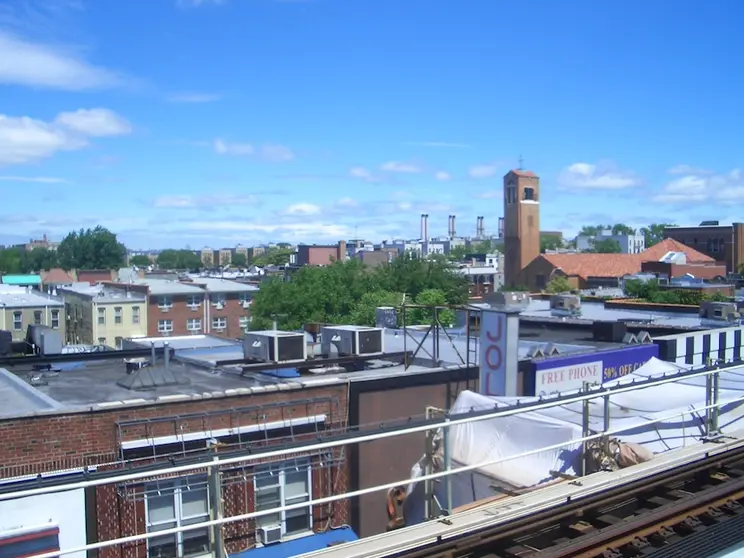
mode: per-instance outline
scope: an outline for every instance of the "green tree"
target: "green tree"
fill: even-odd
[[[664,223],[657,224],[652,224],[647,227],[642,228],[640,232],[644,235],[646,249],[664,240],[664,228],[675,226],[675,225]]]
[[[157,258],[157,263],[160,268],[165,269],[180,269],[197,270],[201,268],[202,264],[200,256],[190,250],[185,250],[167,249],[160,252]]]
[[[621,253],[622,249],[618,241],[614,239],[610,238],[605,238],[603,239],[594,239],[590,241],[592,248],[589,252],[598,253],[610,254],[617,253]]]
[[[606,230],[607,226],[602,224],[594,226],[584,226],[580,231],[578,236],[595,236],[600,235],[602,231]]]
[[[439,319],[439,323],[445,326],[455,325],[455,313],[452,309],[446,308],[440,308],[435,311],[433,307],[439,307],[446,306],[448,303],[444,292],[438,289],[432,288],[423,290],[415,299],[415,304],[427,306],[426,308],[414,308],[410,313],[410,319],[408,311],[406,317],[407,325],[422,324],[432,324],[434,321],[434,314],[437,313]]]
[[[148,256],[139,254],[130,257],[129,262],[130,265],[140,267],[148,267],[152,263]]]
[[[556,250],[564,247],[562,238],[558,236],[554,235],[540,235],[540,242],[541,243],[540,250],[542,254],[549,250]]]
[[[232,265],[239,268],[244,268],[247,264],[247,259],[245,254],[238,252],[232,255],[231,263]]]
[[[500,243],[487,239],[488,240],[476,241],[470,244],[470,246],[457,246],[451,249],[447,255],[447,259],[451,261],[463,261],[469,254],[478,255],[493,254],[497,252],[503,253],[503,243]]]
[[[628,235],[628,236],[636,234],[636,230],[629,226],[624,224],[616,224],[612,226],[612,234],[615,235]]]
[[[275,266],[281,266],[286,265],[289,263],[291,256],[294,252],[290,247],[278,247],[267,249],[264,253],[254,257],[252,264],[260,267],[264,267],[268,265]]]
[[[549,282],[546,287],[546,291],[553,294],[564,293],[571,291],[571,286],[567,278],[561,275],[555,275]]]
[[[263,283],[252,304],[252,330],[269,328],[275,315],[280,327],[284,329],[298,329],[302,324],[311,322],[345,324],[372,325],[375,320],[375,309],[379,306],[392,306],[399,309],[404,300],[409,303],[418,300],[435,300],[435,304],[461,304],[467,300],[467,279],[455,271],[448,262],[441,260],[427,260],[404,254],[389,264],[370,270],[359,260],[354,259],[325,266],[304,266],[291,276],[291,280],[285,281],[279,278],[269,279]],[[422,294],[432,289],[440,292]]]
[[[92,229],[82,229],[69,233],[62,241],[57,250],[59,265],[66,270],[75,269],[85,269],[90,270],[99,269],[114,269],[122,267],[126,260],[126,247],[117,240],[117,236],[102,226],[98,226]]]
[[[28,271],[28,264],[25,250],[15,247],[0,250],[0,271],[6,273],[12,274],[17,273],[24,273]]]

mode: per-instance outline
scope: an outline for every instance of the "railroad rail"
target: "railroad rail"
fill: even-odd
[[[429,547],[396,554],[396,558],[553,558],[576,557],[628,558],[639,556],[702,556],[722,550],[744,538],[744,447],[726,454],[715,456],[584,498],[503,524],[493,529],[447,542],[442,541]],[[701,543],[705,551],[691,549]],[[722,529],[728,523],[729,530]]]

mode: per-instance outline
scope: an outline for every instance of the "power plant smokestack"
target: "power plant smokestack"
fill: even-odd
[[[456,216],[454,215],[450,215],[449,218],[448,235],[450,238],[454,238],[456,236],[455,221]]]
[[[420,229],[420,236],[422,241],[425,240],[426,236],[426,216],[425,214],[421,214]]]
[[[424,241],[428,241],[429,237],[428,226],[428,219],[429,215],[425,213],[424,218],[424,234],[423,239]]]
[[[482,216],[478,216],[477,219],[476,231],[476,235],[478,238],[482,238],[485,236],[484,231],[484,217]]]

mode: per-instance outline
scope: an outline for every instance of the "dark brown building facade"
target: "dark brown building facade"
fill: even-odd
[[[344,261],[346,258],[346,241],[341,241],[336,245],[299,245],[297,248],[297,265],[301,266],[308,265],[316,266],[323,265],[328,265],[335,261]]]
[[[664,229],[664,237],[675,240],[711,257],[717,261],[724,263],[728,272],[734,273],[739,272],[744,264],[744,223],[734,223],[730,225],[721,225],[716,221],[702,222],[700,226],[684,227],[668,227]]]
[[[518,170],[512,170],[504,176],[504,284],[508,286],[516,286],[522,284],[521,271],[540,255],[539,188],[539,177],[530,171]]]

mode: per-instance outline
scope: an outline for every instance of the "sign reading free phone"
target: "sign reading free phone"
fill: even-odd
[[[535,395],[544,395],[581,389],[585,383],[597,385],[620,378],[631,373],[647,362],[653,357],[658,357],[658,346],[654,344],[645,344],[604,351],[599,351],[576,355],[569,355],[542,359],[533,361],[535,373]]]

